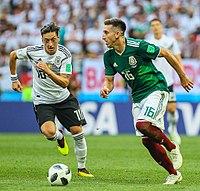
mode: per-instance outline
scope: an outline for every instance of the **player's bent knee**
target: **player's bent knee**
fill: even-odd
[[[136,123],[136,127],[140,132],[144,132],[142,131],[149,127],[150,123],[151,122],[143,121],[137,121]]]
[[[44,123],[41,127],[41,132],[46,136],[44,137],[51,138],[56,134],[56,128],[54,122],[53,124],[49,123]]]
[[[147,137],[142,137],[142,142],[144,146],[147,146],[149,143],[149,138]]]
[[[174,103],[169,103],[167,107],[167,111],[171,113],[174,113],[176,110],[176,104]]]
[[[50,140],[56,133],[56,131],[54,130],[45,129],[45,130],[41,132],[45,135],[46,138]]]
[[[176,107],[175,107],[171,106],[173,107],[168,107],[167,110],[168,112],[173,113],[176,111]]]
[[[82,126],[72,126],[71,128],[70,126],[70,131],[72,135],[76,135],[77,134],[82,133]]]

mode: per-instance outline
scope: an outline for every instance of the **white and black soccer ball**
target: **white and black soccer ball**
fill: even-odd
[[[64,164],[55,164],[51,166],[48,171],[47,178],[51,185],[60,185],[58,186],[64,185],[62,186],[69,184],[70,181],[72,176],[71,169],[70,171],[69,167]]]

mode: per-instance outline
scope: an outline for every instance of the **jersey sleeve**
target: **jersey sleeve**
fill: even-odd
[[[144,58],[154,59],[155,60],[159,54],[160,50],[161,49],[157,46],[153,44],[149,43],[145,41],[141,41],[139,46],[138,53]]]
[[[29,58],[27,52],[27,48],[29,47],[27,47],[20,49],[16,50],[17,58],[21,60],[28,60]]]
[[[104,53],[104,60],[105,72],[105,76],[114,76],[116,74],[116,70],[114,68],[111,64],[111,54],[110,56],[109,52],[105,52],[107,53]]]
[[[62,63],[60,70],[60,73],[63,74],[72,74],[72,65],[71,61],[72,63],[72,58],[71,53],[69,57],[65,56],[67,57],[63,58],[64,59],[60,62]]]

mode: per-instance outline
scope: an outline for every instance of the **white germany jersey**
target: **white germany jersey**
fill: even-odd
[[[171,54],[176,55],[181,54],[181,52],[178,46],[178,44],[176,40],[174,38],[166,36],[167,35],[162,35],[162,38],[158,40],[153,37],[155,36],[151,36],[147,41],[156,45],[160,47],[163,47],[168,49],[173,53]],[[171,66],[167,61],[165,58],[157,57],[156,60],[152,60],[155,65],[157,69],[163,73],[166,79],[168,87],[174,83],[173,74],[174,70]]]
[[[51,78],[41,70],[35,66],[35,64],[41,61],[45,62],[48,66],[54,73],[59,75],[62,74],[72,74],[72,68],[71,61],[72,59],[71,54],[68,49],[61,45],[58,45],[57,51],[54,55],[50,55],[46,53],[44,49],[44,45],[37,45],[35,46],[29,46],[25,48],[17,50],[17,58],[19,59],[28,60],[32,63],[33,77],[33,89],[32,94],[33,102],[35,105],[42,104],[51,104],[58,103],[63,101],[68,97],[70,93],[68,89],[67,88],[63,88],[55,83]]]

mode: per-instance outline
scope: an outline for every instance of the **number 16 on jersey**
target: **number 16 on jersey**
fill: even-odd
[[[124,77],[125,77],[127,81],[132,80],[133,80],[135,79],[134,75],[129,71],[131,70],[126,70],[121,72]]]

